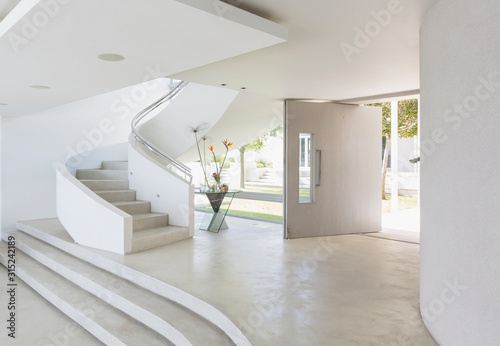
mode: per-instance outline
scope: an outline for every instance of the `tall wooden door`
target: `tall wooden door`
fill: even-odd
[[[381,108],[298,101],[285,101],[285,238],[296,238],[372,232],[381,231],[381,170],[382,120]]]

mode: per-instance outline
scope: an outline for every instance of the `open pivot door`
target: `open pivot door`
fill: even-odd
[[[285,238],[296,238],[372,232],[381,231],[381,177],[382,127],[381,108],[300,101],[285,101],[285,169],[286,173],[285,186]]]

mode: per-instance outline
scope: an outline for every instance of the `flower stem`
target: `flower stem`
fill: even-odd
[[[222,164],[220,168],[220,171],[219,176],[222,172],[222,170],[225,163],[225,161],[227,157],[228,152],[228,148],[226,148],[226,153],[223,160]]]
[[[200,158],[200,162],[202,167],[202,169],[204,176],[205,181],[207,185],[207,188],[209,185],[208,180],[207,180],[205,167],[201,154],[199,146],[199,141],[197,137],[197,133],[195,131],[194,135],[195,135],[196,144],[198,153]]]

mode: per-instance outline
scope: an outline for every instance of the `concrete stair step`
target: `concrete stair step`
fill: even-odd
[[[173,243],[182,240],[190,238],[189,232],[189,228],[174,226],[165,226],[156,228],[142,230],[133,232],[132,243],[132,252],[142,251],[148,249]]]
[[[92,265],[65,252],[28,235],[20,232],[15,232],[17,248],[81,288],[99,297],[105,297],[107,303],[152,329],[176,345],[185,345],[194,344],[201,345],[206,344],[207,338],[214,345],[223,345],[228,344],[227,336],[206,320],[174,302],[158,295],[150,292],[130,281],[119,277]]]
[[[103,161],[102,164],[102,169],[109,170],[128,170],[128,161]]]
[[[108,180],[80,179],[80,181],[90,189],[94,191],[117,190],[127,190],[129,187],[129,181],[124,179],[114,180]]]
[[[113,202],[112,204],[116,206],[118,208],[127,213],[132,215],[135,214],[143,214],[150,213],[151,211],[151,202],[147,201],[122,201],[120,202]]]
[[[167,226],[169,222],[169,218],[168,214],[158,213],[148,213],[144,214],[137,214],[133,215],[133,230],[136,231]]]
[[[107,179],[114,180],[124,180],[128,179],[128,170],[116,170],[90,169],[88,170],[77,170],[76,175],[76,179],[92,179],[103,180]]]
[[[272,180],[276,180],[277,178],[276,176],[272,175],[265,175],[263,176],[259,179]]]
[[[111,273],[120,278],[131,280],[137,285],[146,290],[146,295],[153,293],[175,302],[208,321],[219,329],[228,337],[232,340],[233,344],[249,346],[250,344],[247,338],[242,334],[240,329],[236,325],[217,309],[203,301],[165,282],[161,281],[141,272],[131,268],[124,264],[124,257],[102,251],[90,249],[76,244],[57,218],[48,219],[18,222],[18,230],[42,241],[95,266]],[[203,345],[212,343],[201,343]]]
[[[133,318],[114,308],[100,299],[57,274],[18,249],[16,253],[16,259],[18,263],[16,270],[17,277],[25,282],[47,300],[80,325],[102,342],[107,345],[165,345],[166,341],[163,337],[144,325],[139,323]],[[2,250],[0,256],[4,266],[6,262],[5,254],[7,253],[5,243],[1,242],[0,246]]]
[[[136,200],[136,191],[127,189],[125,190],[100,190],[94,191],[94,192],[105,200],[112,203],[113,202],[128,201],[132,201]]]

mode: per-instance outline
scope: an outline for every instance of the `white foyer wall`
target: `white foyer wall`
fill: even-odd
[[[469,0],[442,0],[428,15],[421,28],[421,221],[421,311],[428,329],[440,345],[499,345],[500,336],[500,217],[500,153],[500,137],[498,133],[500,126],[500,3],[496,0],[473,1]]]
[[[76,153],[127,141],[132,117],[141,109],[145,107],[164,94],[167,89],[166,80],[153,80],[147,84],[134,86],[44,111],[29,116],[15,117],[2,117],[2,149],[1,162],[2,168],[1,215],[2,231],[14,230],[17,221],[53,217],[57,216],[55,199],[56,193],[54,163],[63,163]],[[81,163],[76,160],[72,163],[76,166]]]

